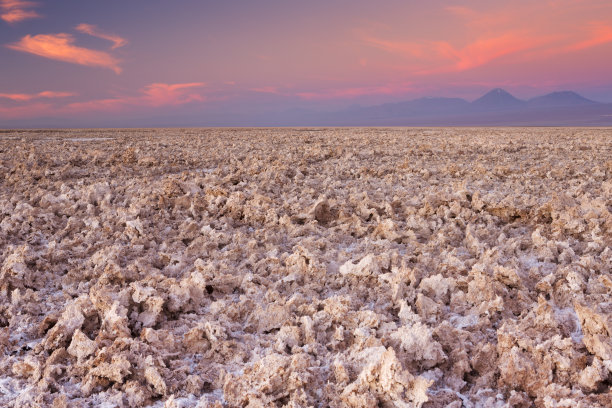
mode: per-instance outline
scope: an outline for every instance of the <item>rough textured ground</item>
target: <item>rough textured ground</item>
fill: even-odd
[[[190,130],[145,130],[1,132],[0,137],[0,405],[11,407],[161,406],[178,407],[611,407],[612,403],[612,129],[194,129]]]

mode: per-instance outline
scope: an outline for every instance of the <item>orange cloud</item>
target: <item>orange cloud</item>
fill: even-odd
[[[446,41],[393,41],[371,37],[363,38],[366,44],[410,60],[412,67],[405,67],[414,74],[426,75],[465,71],[486,65],[502,57],[512,56],[514,61],[521,61],[542,59],[555,54],[570,52],[606,43],[612,42],[612,27],[602,24],[592,24],[591,35],[585,40],[567,44],[580,35],[576,34],[571,36],[557,33],[536,32],[529,29],[500,31],[491,35],[478,37],[462,47],[457,47]],[[469,14],[468,10],[460,9],[462,13]]]
[[[16,43],[7,45],[7,47],[15,50],[32,54],[51,59],[88,66],[101,67],[111,69],[118,74],[121,72],[118,61],[112,56],[106,52],[88,49],[74,45],[74,39],[70,34],[59,33],[61,34],[35,35],[27,35]]]
[[[76,30],[82,33],[88,34],[88,35],[107,40],[113,43],[111,49],[115,49],[127,45],[127,40],[119,36],[113,34],[109,34],[104,32],[94,25],[88,24],[80,24],[76,26]]]
[[[466,71],[489,64],[500,58],[512,56],[512,62],[542,60],[553,55],[568,53],[590,48],[612,42],[612,25],[603,22],[591,23],[583,20],[586,8],[590,14],[610,13],[610,1],[555,0],[551,2],[518,2],[511,7],[500,5],[492,5],[483,11],[461,6],[448,6],[443,8],[457,19],[466,30],[457,33],[457,39],[467,35],[467,41],[458,47],[452,40],[439,41],[424,39],[419,40],[395,41],[371,35],[362,37],[365,44],[372,46],[404,59],[401,69],[405,72],[424,75]],[[550,18],[542,21],[536,19],[547,12]]]
[[[9,99],[15,101],[29,101],[34,99],[47,98],[62,98],[66,97],[75,96],[76,94],[68,92],[43,91],[36,94],[16,94],[0,93],[0,98]]]
[[[516,26],[518,21],[522,21],[525,32],[529,34],[528,41],[532,38],[539,40],[548,38],[547,47],[530,54],[530,59],[539,55],[541,57],[581,50],[607,43],[612,42],[612,27],[602,22],[576,21],[576,16],[587,11],[594,15],[610,12],[610,2],[605,0],[550,0],[546,2],[531,2],[523,4],[514,4],[509,8],[504,8],[483,12],[460,6],[449,6],[444,8],[449,12],[464,19],[467,27],[474,28],[480,31],[503,32],[505,27]],[[576,39],[584,35],[581,28],[586,26],[590,27],[589,37],[576,43]],[[550,17],[549,21],[532,21],[528,19],[544,14],[548,13]],[[563,31],[559,31],[560,22],[565,20]],[[551,28],[549,22],[556,23]],[[542,45],[542,41],[539,41],[538,45]],[[557,35],[551,35],[553,31]]]
[[[579,42],[571,45],[567,47],[567,51],[576,51],[585,49],[612,42],[612,27],[600,22],[591,23],[591,30],[589,38]]]
[[[556,55],[570,53],[579,51],[610,43],[612,42],[612,26],[610,26],[600,22],[592,22],[589,24],[584,24],[590,27],[587,33],[582,33],[582,35],[576,34],[570,37],[566,37],[553,46],[527,54],[526,57],[531,59],[544,58]],[[577,37],[583,37],[577,41],[574,39]],[[568,44],[568,40],[573,40],[573,41]]]
[[[424,68],[416,71],[421,74],[429,74],[445,72],[464,71],[484,65],[498,58],[540,46],[547,41],[549,41],[549,37],[536,38],[523,33],[509,32],[496,36],[477,39],[462,48],[456,48],[446,41],[429,41],[420,43],[410,42],[396,42],[373,38],[365,39],[368,44],[392,53],[414,58],[426,65],[434,64],[436,68]]]
[[[37,6],[38,4],[34,2],[21,0],[0,0],[0,11],[1,9],[0,19],[12,24],[20,22],[29,19],[41,17],[37,12],[30,9]]]
[[[483,65],[503,56],[513,54],[525,50],[537,47],[547,40],[542,38],[536,38],[525,35],[514,33],[507,33],[496,37],[479,39],[460,50],[455,50],[448,44],[444,44],[443,47],[446,51],[447,55],[453,55],[456,59],[456,63],[449,68],[450,70],[463,71]]]

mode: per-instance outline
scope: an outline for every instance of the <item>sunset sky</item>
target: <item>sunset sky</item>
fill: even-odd
[[[573,90],[589,98],[612,103],[612,4],[611,0],[417,1],[322,0],[300,1],[279,0],[215,1],[107,0],[103,1],[63,0],[44,1],[0,0],[0,126],[47,124],[75,124],[98,126],[110,123],[145,125],[152,118],[165,118],[171,123],[180,123],[181,118],[219,118],[303,109],[334,110],[357,104],[364,105],[413,99],[424,96],[456,96],[471,100],[498,86],[523,99],[558,90]]]

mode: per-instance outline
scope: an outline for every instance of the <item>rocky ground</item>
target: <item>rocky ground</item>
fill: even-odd
[[[6,131],[0,133],[0,406],[11,407],[426,407],[612,407],[612,129],[375,129],[229,129]]]

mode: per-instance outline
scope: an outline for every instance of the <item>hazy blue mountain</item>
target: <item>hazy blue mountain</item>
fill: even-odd
[[[469,106],[468,102],[462,99],[456,98],[445,98],[422,98],[405,102],[391,103],[355,109],[350,109],[345,112],[351,115],[358,112],[362,117],[384,118],[387,117],[409,117],[425,115],[427,116],[441,114],[446,114],[466,111]]]
[[[508,125],[527,126],[531,125],[546,126],[593,126],[612,125],[612,104],[603,104],[589,100],[572,91],[555,92],[526,101],[518,99],[503,89],[498,88],[490,91],[481,97],[471,102],[458,98],[422,98],[408,101],[364,107],[349,108],[343,111],[311,116],[301,122],[324,125],[359,126],[449,126]]]
[[[525,106],[526,102],[518,99],[506,91],[500,88],[497,88],[490,91],[481,97],[472,102],[472,105],[479,110],[496,111],[521,108]]]
[[[414,114],[431,114],[450,113],[465,112],[469,107],[469,102],[463,99],[458,98],[430,97],[427,97],[397,104],[401,106],[406,110],[404,111]]]
[[[530,107],[550,107],[573,106],[580,106],[597,104],[597,102],[587,99],[572,91],[559,91],[531,99],[527,102]]]
[[[516,98],[502,89],[494,89],[472,102],[459,98],[429,97],[406,101],[369,106],[354,105],[341,111],[329,112],[301,109],[259,111],[238,114],[233,112],[195,112],[178,115],[171,112],[166,115],[149,116],[137,118],[115,118],[111,115],[101,115],[97,122],[81,121],[77,119],[45,118],[25,122],[25,127],[123,127],[144,126],[149,127],[162,126],[612,126],[612,105],[591,101],[572,91],[555,92],[525,101]],[[0,128],[24,127],[24,121],[20,119],[1,121]]]

